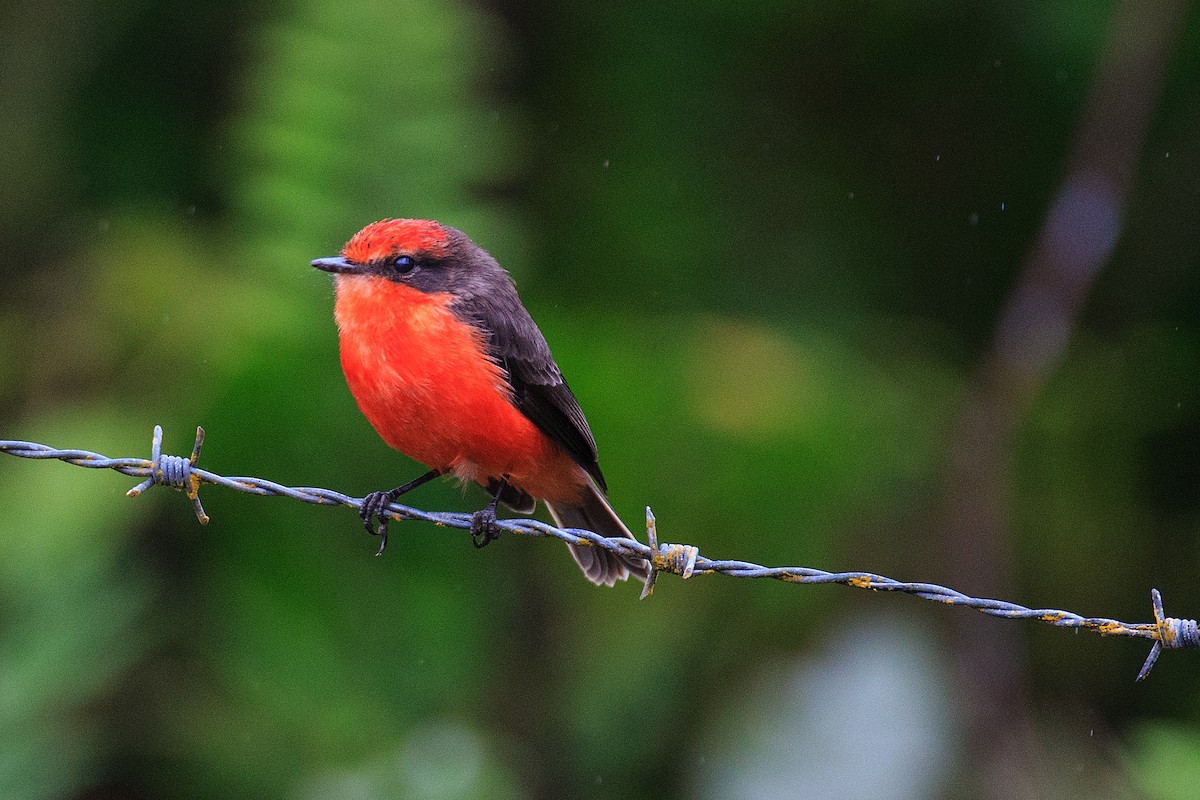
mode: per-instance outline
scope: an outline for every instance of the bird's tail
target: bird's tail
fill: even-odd
[[[598,487],[590,481],[582,497],[577,504],[555,503],[545,503],[557,527],[585,529],[609,538],[620,537],[635,538],[613,510]],[[645,559],[625,557],[599,547],[569,544],[569,548],[573,557],[589,580],[596,584],[612,586],[619,580],[626,580],[631,573],[645,583],[649,573],[649,565]]]

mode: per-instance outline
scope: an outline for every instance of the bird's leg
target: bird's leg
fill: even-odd
[[[360,516],[368,533],[381,539],[376,555],[381,555],[385,550],[387,543],[389,517],[386,511],[387,507],[400,496],[426,483],[442,474],[442,470],[432,469],[426,473],[392,490],[372,492],[363,499],[360,511]],[[377,516],[379,520],[378,527],[373,526],[372,521]]]
[[[473,515],[471,521],[471,537],[473,545],[478,549],[483,547],[499,537],[502,531],[497,524],[496,510],[501,495],[508,486],[507,479],[505,478],[498,481],[492,499],[488,505]]]

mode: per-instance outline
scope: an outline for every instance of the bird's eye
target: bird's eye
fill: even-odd
[[[416,261],[412,256],[402,255],[394,258],[394,267],[396,272],[402,274],[406,274],[412,271],[416,266]]]

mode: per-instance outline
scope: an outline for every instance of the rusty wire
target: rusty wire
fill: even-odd
[[[533,519],[501,519],[496,522],[501,529],[515,534],[557,538],[570,544],[598,547],[651,562],[651,571],[641,596],[649,597],[661,572],[685,577],[712,573],[745,578],[768,578],[796,584],[839,584],[856,588],[909,594],[924,600],[974,609],[994,617],[1031,620],[1065,628],[1083,629],[1106,636],[1127,636],[1153,640],[1153,647],[1136,679],[1145,679],[1163,649],[1200,649],[1200,627],[1195,620],[1166,617],[1158,589],[1151,589],[1154,622],[1128,623],[1101,617],[1085,617],[1072,612],[1048,608],[1031,608],[1005,601],[970,596],[937,584],[899,581],[869,572],[832,572],[806,567],[768,567],[744,561],[702,557],[695,546],[658,542],[654,516],[647,507],[648,545],[628,538],[608,538],[584,529],[561,529]],[[144,480],[126,493],[132,497],[155,485],[169,486],[188,495],[200,524],[210,521],[199,500],[199,487],[204,484],[219,485],[246,493],[283,496],[313,504],[361,508],[362,499],[324,488],[289,487],[261,478],[221,476],[196,466],[204,437],[203,428],[198,428],[192,453],[187,458],[161,454],[162,428],[154,427],[151,458],[111,458],[85,450],[63,450],[28,441],[0,440],[0,451],[23,458],[54,459],[84,467],[110,469]],[[398,521],[420,520],[451,528],[471,529],[472,514],[424,511],[393,502],[388,508],[389,517]]]

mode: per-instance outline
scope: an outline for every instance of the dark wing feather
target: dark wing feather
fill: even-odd
[[[557,383],[542,383],[528,380],[531,364],[508,358],[500,362],[508,372],[513,391],[514,405],[552,440],[558,444],[595,479],[602,491],[608,491],[598,464],[596,446],[589,427],[576,399],[565,381],[559,374]]]
[[[602,491],[608,491],[598,464],[595,441],[582,411],[553,358],[544,337],[520,301],[510,277],[486,252],[476,247],[473,254],[475,260],[456,287],[456,298],[452,306],[456,314],[487,332],[489,354],[505,371],[512,390],[514,405],[548,437],[566,451],[572,459],[593,477]]]

